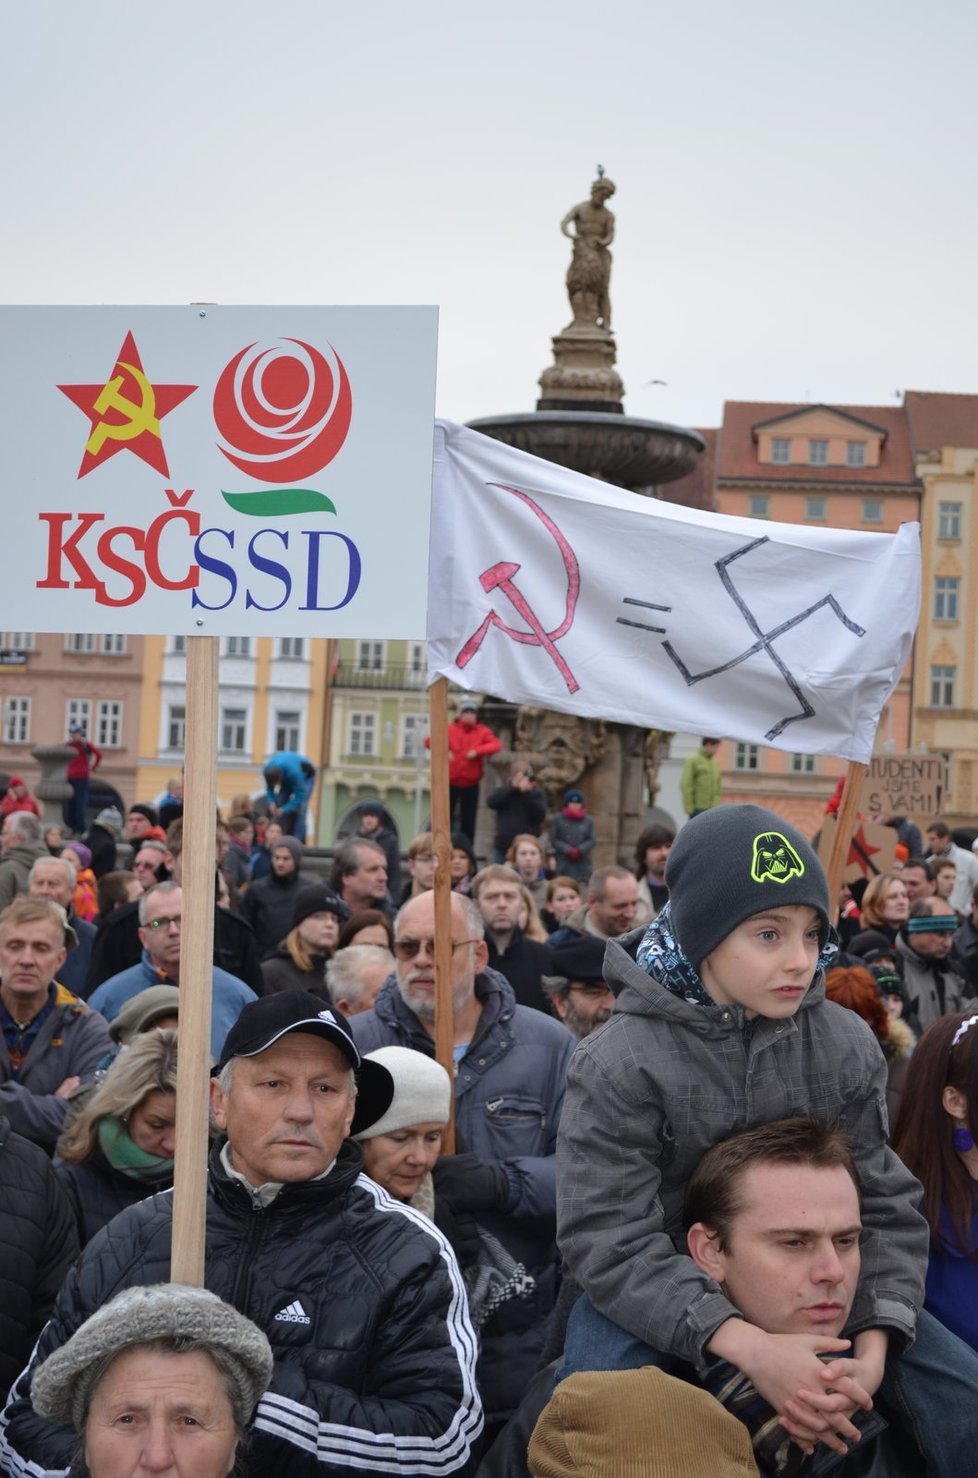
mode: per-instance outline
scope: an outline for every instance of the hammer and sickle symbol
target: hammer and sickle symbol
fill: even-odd
[[[94,409],[101,415],[112,409],[127,417],[127,421],[121,425],[100,421],[93,429],[86,446],[86,451],[93,455],[97,455],[107,439],[125,442],[133,439],[147,431],[161,438],[160,424],[155,415],[155,390],[140,368],[120,361],[117,367],[127,370],[137,382],[142,398],[138,405],[121,394],[120,389],[123,383],[123,375],[117,375],[106,383],[94,404]]]
[[[522,592],[514,582],[521,568],[520,564],[507,561],[496,562],[479,576],[480,583],[487,594],[496,589],[502,592],[525,622],[529,630],[520,630],[505,623],[495,610],[491,610],[482,623],[463,645],[456,658],[457,668],[464,668],[478,652],[490,628],[494,626],[518,643],[540,647],[546,651],[560,673],[570,693],[575,693],[580,686],[556,645],[572,626],[580,589],[580,572],[576,555],[565,537],[550,517],[525,493],[503,484],[493,483],[488,485],[511,493],[520,500],[536,515],[555,540],[568,578],[564,618],[558,626],[548,631]]]

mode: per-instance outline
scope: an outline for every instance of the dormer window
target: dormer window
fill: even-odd
[[[828,439],[809,439],[809,465],[826,465],[828,461]]]
[[[771,445],[771,459],[772,463],[781,464],[788,464],[790,460],[791,441],[787,438],[772,438]]]
[[[846,447],[846,457],[847,465],[851,467],[864,467],[866,463],[866,444],[862,441],[848,441]]]

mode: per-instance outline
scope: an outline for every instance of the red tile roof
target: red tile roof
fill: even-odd
[[[934,452],[946,447],[978,448],[978,394],[906,391],[905,404],[909,419],[913,447],[919,453]]]
[[[845,484],[856,486],[916,487],[907,419],[902,406],[826,405],[826,409],[839,411],[862,422],[868,422],[886,433],[878,467],[812,466],[805,464],[760,464],[757,458],[758,449],[752,430],[759,424],[793,414],[801,414],[816,407],[803,403],[798,404],[726,401],[719,441],[716,475],[718,484],[727,480],[797,484]]]

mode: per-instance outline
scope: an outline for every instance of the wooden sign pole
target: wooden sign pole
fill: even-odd
[[[839,905],[839,895],[864,782],[869,768],[866,763],[850,761],[846,775],[841,801],[836,818],[837,822],[827,869],[830,916],[834,922],[838,919]]]
[[[452,993],[451,847],[448,767],[448,721],[447,680],[441,676],[428,688],[431,767],[431,802],[433,849],[436,862],[434,886],[436,999],[435,1004],[435,1056],[454,1082],[454,1015]],[[454,1094],[451,1103],[451,1118],[443,1136],[443,1153],[455,1153]]]
[[[185,793],[182,863],[182,932],[180,978],[180,1006],[171,1281],[194,1285],[203,1285],[206,1212],[212,977],[215,892],[216,755],[218,675],[218,637],[192,636],[187,639],[186,680]]]

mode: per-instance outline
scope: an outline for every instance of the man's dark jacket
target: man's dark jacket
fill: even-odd
[[[100,984],[141,961],[143,948],[139,936],[138,899],[113,911],[99,926],[93,948],[84,993],[86,1000]],[[242,980],[259,996],[263,995],[264,987],[259,955],[252,930],[244,919],[224,909],[216,908],[214,918],[214,939],[213,964]]]
[[[319,880],[315,875],[296,871],[281,877],[273,871],[266,876],[249,884],[240,900],[240,912],[253,931],[260,960],[275,951],[291,929],[296,897],[303,888],[316,885]]]
[[[464,1468],[482,1419],[473,1384],[474,1338],[457,1264],[441,1234],[423,1216],[395,1201],[363,1174],[360,1147],[346,1140],[332,1171],[323,1179],[286,1185],[268,1207],[258,1207],[245,1185],[225,1173],[216,1148],[210,1160],[204,1285],[255,1321],[271,1342],[275,1363],[272,1386],[260,1401],[251,1431],[250,1471],[282,1478],[362,1478],[387,1472],[429,1478]],[[128,1209],[97,1234],[68,1276],[31,1366],[64,1343],[81,1323],[124,1287],[165,1282],[169,1277],[173,1195],[165,1192]],[[44,1422],[29,1405],[29,1370],[15,1383],[0,1434],[0,1472],[22,1472],[25,1459],[45,1468],[65,1468],[75,1439],[69,1429]]]
[[[489,795],[487,804],[496,814],[494,847],[504,853],[518,834],[539,835],[547,810],[547,802],[543,791],[535,786],[525,791],[508,783],[495,788]]]
[[[0,1117],[0,1394],[4,1396],[29,1357],[35,1340],[49,1316],[63,1280],[78,1251],[78,1239],[71,1210],[48,1156],[39,1148],[13,1132],[6,1117]]]
[[[517,927],[504,952],[498,950],[491,935],[487,931],[486,940],[489,953],[488,966],[502,974],[512,987],[517,1001],[521,1005],[539,1010],[549,1015],[549,1001],[545,998],[541,985],[541,976],[552,973],[552,959],[549,945],[530,939]]]

